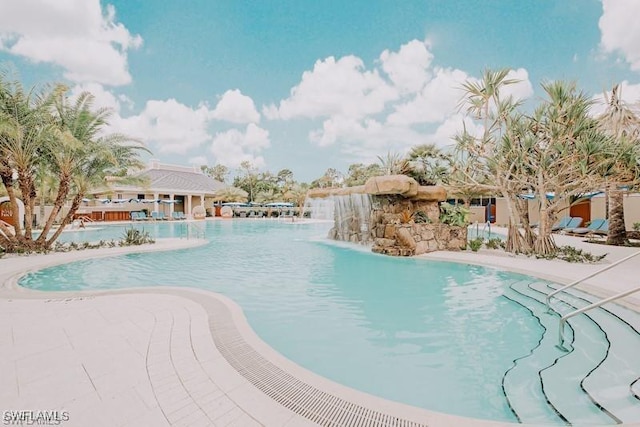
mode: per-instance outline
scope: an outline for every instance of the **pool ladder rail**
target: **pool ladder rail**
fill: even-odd
[[[604,304],[615,301],[640,291],[640,286],[639,286],[593,303],[562,316],[559,322],[558,333],[558,348],[564,351],[569,351],[564,345],[564,327],[568,319],[592,309],[599,307]],[[551,298],[555,296],[559,293],[574,287],[588,279],[592,278],[621,264],[635,257],[640,254],[640,250],[611,264],[595,272],[581,278],[567,285],[550,292],[545,298],[547,313],[551,313],[550,304]]]
[[[503,296],[527,310],[537,319],[543,329],[542,338],[528,353],[514,359],[512,367],[505,372],[502,382],[502,388],[509,407],[519,422],[547,424],[551,418],[561,423],[579,425],[636,422],[640,419],[640,364],[636,355],[640,350],[640,315],[632,310],[616,305],[594,311],[579,309],[586,304],[593,305],[593,295],[578,291],[565,291],[557,296],[558,303],[549,311],[545,309],[546,296],[556,289],[553,285],[542,281],[523,280],[512,283]],[[556,326],[555,317],[562,318],[562,312],[589,311],[583,316],[577,317],[567,324],[571,333],[568,338],[568,348],[563,351],[554,343],[555,338],[545,333]]]

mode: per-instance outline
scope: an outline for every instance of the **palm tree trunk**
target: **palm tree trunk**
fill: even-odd
[[[624,217],[623,196],[623,191],[618,189],[616,183],[610,183],[607,190],[609,201],[609,210],[608,214],[609,220],[609,224],[608,235],[606,243],[610,245],[614,245],[619,246],[628,244],[628,242]]]
[[[37,244],[44,246],[46,243],[47,236],[51,228],[65,201],[70,189],[70,177],[66,176],[61,177],[57,195],[54,204],[52,212],[49,215],[46,222],[40,235],[36,241]]]
[[[65,227],[71,222],[80,205],[83,195],[79,193],[74,196],[70,210],[68,211],[60,225],[56,230],[50,239],[45,242],[44,247],[45,249],[49,249],[54,242],[55,242],[62,232]]]

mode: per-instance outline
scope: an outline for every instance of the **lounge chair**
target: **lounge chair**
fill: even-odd
[[[568,216],[562,218],[552,226],[552,231],[558,231],[563,229],[567,227],[572,218]],[[572,227],[575,228],[577,227]]]
[[[583,221],[583,217],[571,217],[570,221],[569,222],[566,227],[565,227],[561,230],[571,229],[575,229],[580,227]]]
[[[151,212],[151,219],[154,220],[159,220],[160,218],[160,213],[156,211],[152,211],[154,212]]]
[[[593,233],[599,235],[604,235],[604,236],[608,235],[609,220],[607,218],[603,223],[600,228],[594,231]]]
[[[182,212],[179,212],[176,211],[172,212],[172,219],[177,220],[182,220],[186,218]]]
[[[598,230],[606,223],[608,228],[608,223],[606,219],[593,219],[587,227],[571,228],[566,228],[563,230],[565,233],[577,235],[586,235],[595,233]]]

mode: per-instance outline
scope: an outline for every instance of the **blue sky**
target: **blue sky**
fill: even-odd
[[[3,0],[0,4],[0,63],[15,67],[26,85],[51,81],[65,81],[74,95],[87,89],[96,95],[96,104],[113,108],[112,129],[143,139],[157,159],[169,163],[223,163],[233,169],[244,159],[273,172],[289,167],[299,180],[311,181],[331,166],[343,171],[353,162],[370,162],[389,152],[404,152],[412,145],[429,142],[445,146],[466,120],[458,109],[461,82],[478,77],[485,68],[509,67],[522,82],[512,88],[512,94],[533,104],[541,96],[539,82],[557,79],[576,80],[582,89],[597,96],[615,83],[624,81],[623,97],[635,102],[640,99],[640,29],[634,21],[640,14],[640,2],[633,0],[458,0],[349,1],[249,0],[151,0]]]

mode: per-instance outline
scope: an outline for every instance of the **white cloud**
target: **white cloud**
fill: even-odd
[[[507,85],[502,89],[500,94],[502,98],[512,96],[516,100],[523,100],[528,98],[533,95],[534,92],[533,87],[528,75],[528,71],[523,68],[510,70],[505,79],[510,79],[517,80],[517,82],[511,85]]]
[[[408,125],[418,123],[431,123],[440,122],[450,115],[456,112],[463,93],[461,86],[469,76],[464,72],[459,70],[443,69],[438,69],[435,73],[435,77],[411,100],[402,104],[397,104],[394,108],[395,111],[388,116],[388,122],[395,125]]]
[[[114,6],[108,5],[103,12],[99,0],[1,0],[0,5],[0,49],[25,58],[37,63],[43,62],[58,65],[65,70],[64,76],[73,82],[96,82],[109,85],[123,85],[131,82],[127,60],[128,50],[140,47],[143,39],[138,35],[132,35],[123,24],[116,22]]]
[[[414,93],[420,90],[430,78],[429,67],[433,59],[433,54],[429,51],[430,43],[413,40],[402,46],[397,53],[384,50],[380,56],[380,61],[383,69],[393,83],[401,93]]]
[[[601,33],[601,49],[606,53],[620,53],[630,65],[631,69],[636,71],[640,71],[640,26],[637,25],[637,19],[640,14],[640,3],[636,0],[603,0],[603,14],[599,21],[599,26]]]
[[[465,130],[470,134],[477,137],[481,136],[483,132],[483,126],[480,124],[475,122],[468,117],[461,114],[456,114],[449,117],[437,127],[434,133],[427,135],[426,140],[440,147],[444,147],[455,143],[453,139],[456,135]]]
[[[211,112],[206,105],[202,104],[195,109],[185,105],[173,99],[164,101],[156,100],[149,100],[140,114],[125,118],[116,115],[111,121],[112,129],[140,139],[146,142],[155,150],[161,153],[174,153],[183,154],[211,140],[208,128]]]
[[[250,97],[242,94],[240,90],[236,89],[226,91],[220,99],[211,116],[218,120],[241,124],[256,123],[260,122],[260,115],[256,109],[253,99]]]
[[[213,138],[210,151],[215,156],[216,162],[232,168],[237,167],[244,161],[250,161],[255,167],[263,167],[265,164],[264,158],[259,155],[262,150],[270,146],[269,132],[255,124],[251,123],[246,128],[244,132],[237,129],[232,129],[222,132],[216,134]]]
[[[83,92],[90,92],[94,97],[93,106],[95,109],[102,108],[108,108],[115,114],[119,114],[123,103],[127,105],[132,105],[132,101],[125,95],[116,95],[111,91],[106,89],[101,85],[97,83],[86,83],[82,84],[78,84],[71,88],[69,95],[73,101]]]
[[[292,89],[290,97],[281,101],[278,107],[272,105],[264,108],[263,112],[267,118],[274,119],[278,118],[286,120],[297,117],[319,118],[340,115],[353,118],[360,118],[383,111],[387,102],[397,98],[397,91],[382,79],[377,70],[369,71],[364,70],[364,65],[361,59],[354,56],[347,56],[336,60],[332,57],[317,61],[314,66],[313,70],[304,72],[300,83]]]
[[[209,165],[208,160],[206,156],[195,156],[197,157],[192,157],[188,159],[188,163],[198,166],[203,165]]]

